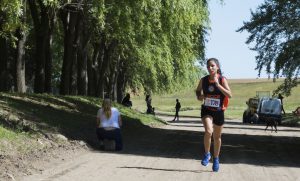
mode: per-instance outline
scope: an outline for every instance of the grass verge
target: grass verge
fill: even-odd
[[[97,146],[97,141],[95,131],[95,126],[96,114],[102,102],[99,98],[78,96],[56,96],[45,94],[26,94],[4,93],[0,93],[0,154],[4,155],[11,154],[26,154],[38,149],[44,149],[53,144],[63,144],[64,141],[84,141],[88,146],[96,148]],[[118,104],[114,104],[121,112],[124,125],[123,130],[124,134],[130,134],[131,129],[137,126],[159,126],[166,123],[153,116],[141,114],[132,109],[129,109]],[[53,143],[48,143],[51,145],[47,145],[43,139],[50,139]]]

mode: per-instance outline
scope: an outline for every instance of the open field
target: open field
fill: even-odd
[[[233,94],[233,98],[230,101],[228,109],[226,112],[226,119],[241,119],[243,111],[245,110],[247,106],[245,103],[250,97],[254,97],[256,95],[256,91],[270,91],[272,95],[272,93],[283,81],[283,79],[279,79],[274,83],[272,79],[229,79],[228,81],[230,85]],[[158,111],[170,114],[174,114],[175,108],[175,99],[177,98],[180,100],[182,107],[180,114],[182,115],[195,116],[199,116],[200,112],[200,106],[201,102],[197,101],[194,92],[196,84],[194,89],[186,90],[181,92],[168,95],[152,95],[152,104],[156,109]],[[287,113],[291,113],[297,106],[300,106],[300,87],[295,87],[292,92],[292,95],[283,99],[284,104],[284,108]],[[145,111],[146,109],[145,97],[143,95],[139,96],[132,96],[133,104],[133,108],[141,111]]]

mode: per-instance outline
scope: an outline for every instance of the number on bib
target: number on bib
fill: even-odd
[[[205,103],[204,104],[205,106],[218,108],[220,105],[220,99],[212,98],[205,98]]]

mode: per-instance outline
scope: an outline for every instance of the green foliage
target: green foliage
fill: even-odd
[[[23,15],[24,11],[24,6],[23,1],[17,0],[2,0],[0,3],[0,37],[3,37],[8,39],[14,37],[13,34],[18,27],[20,27],[21,22],[20,21],[20,17]]]
[[[192,0],[166,0],[162,1],[144,0],[140,1],[126,0],[115,1],[93,0],[84,0],[81,4],[76,1],[56,0],[42,0],[40,6],[50,7],[51,13],[58,15],[63,11],[65,7],[73,8],[80,11],[86,24],[87,31],[91,37],[88,47],[89,54],[92,54],[93,45],[103,43],[108,47],[112,42],[116,42],[113,53],[109,58],[113,61],[120,60],[123,67],[116,68],[124,72],[128,89],[143,89],[149,92],[161,93],[166,92],[175,91],[184,87],[191,86],[198,77],[201,70],[196,64],[204,59],[204,52],[206,30],[208,22],[208,10],[206,1]],[[5,37],[14,32],[16,28],[20,26],[20,19],[25,7],[21,0],[4,0],[0,2],[1,13],[6,16],[1,16],[0,21],[6,23],[1,26],[0,35]],[[63,46],[63,27],[60,22],[55,23],[53,45],[53,67],[52,81],[56,87],[60,82],[61,67],[64,47]],[[25,26],[32,27],[32,23],[29,19]],[[30,44],[36,41],[29,40]],[[34,45],[27,45],[33,48]]]
[[[263,4],[258,7],[256,11],[251,13],[252,17],[250,21],[245,23],[238,31],[248,31],[250,35],[247,41],[248,44],[255,42],[256,44],[252,49],[258,52],[257,61],[257,68],[260,74],[263,68],[266,68],[266,72],[269,74],[273,74],[275,78],[281,76],[286,77],[285,83],[278,87],[276,93],[280,92],[288,96],[291,92],[291,89],[299,84],[298,77],[300,73],[300,5],[300,1],[272,0],[266,0]]]
[[[44,5],[49,7],[58,8],[59,6],[59,1],[61,0],[44,0],[42,1]]]
[[[158,79],[157,88],[153,87],[148,88],[154,92],[162,92],[170,90],[176,90],[173,88],[181,88],[185,86],[190,85],[194,82],[195,78],[194,74],[198,71],[195,67],[195,63],[197,59],[201,59],[204,51],[205,50],[196,48],[203,46],[203,39],[198,38],[202,35],[198,30],[204,25],[207,20],[207,12],[206,5],[198,1],[166,1],[162,2],[159,20],[160,29],[152,31],[156,33],[154,37],[158,37],[157,42],[154,41],[149,43],[156,45],[145,49],[144,51],[153,50],[153,52],[149,52],[154,56],[150,61],[157,66],[149,66],[157,70],[151,72],[160,74],[146,77],[153,77]],[[162,50],[155,51],[155,49],[160,49]]]
[[[142,88],[149,92],[165,92],[171,90],[175,87],[190,85],[195,79],[199,69],[195,65],[196,60],[203,59],[204,55],[204,39],[203,30],[208,19],[207,5],[201,1],[188,0],[188,1],[181,0],[173,1],[159,1],[145,0],[141,1],[124,0],[116,2],[111,2],[100,3],[104,13],[100,21],[104,20],[103,27],[103,31],[98,28],[100,33],[104,33],[107,44],[115,39],[118,43],[117,53],[125,65],[130,70],[126,71],[126,76],[129,88]]]

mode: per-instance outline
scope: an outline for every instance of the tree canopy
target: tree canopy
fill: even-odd
[[[204,39],[208,25],[208,9],[206,0],[163,0],[159,1],[147,0],[136,1],[132,0],[109,1],[99,0],[2,0],[0,4],[0,40],[1,51],[5,56],[0,57],[1,71],[0,79],[4,81],[8,77],[13,80],[10,84],[0,85],[0,91],[12,90],[22,92],[29,89],[37,93],[54,92],[58,89],[60,94],[74,94],[100,96],[107,94],[119,100],[123,96],[126,89],[143,89],[148,92],[164,92],[193,85],[201,72],[195,62],[204,60]],[[18,70],[14,70],[17,64]],[[17,76],[15,72],[20,72]]]
[[[256,57],[257,65],[256,69],[259,71],[259,75],[264,68],[269,75],[272,74],[276,78],[283,76],[285,79],[284,83],[278,87],[278,89],[274,91],[274,95],[280,92],[288,96],[291,92],[291,89],[299,84],[300,64],[300,1],[282,0],[266,0],[263,4],[258,7],[255,12],[251,12],[251,20],[248,22],[244,22],[244,25],[238,30],[239,32],[248,31],[250,34],[246,42],[248,44],[255,43],[255,47],[251,48],[259,53]]]

